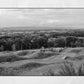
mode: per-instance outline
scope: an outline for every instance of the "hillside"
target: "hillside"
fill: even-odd
[[[2,52],[0,52],[0,75],[23,75],[21,76],[26,75],[43,75],[49,71],[50,70],[55,71],[53,72],[58,72],[58,69],[59,71],[61,65],[65,62],[67,61],[72,62],[75,66],[75,68],[79,67],[80,64],[84,63],[84,48],[63,48],[65,49],[61,48],[55,48],[51,49],[53,48],[48,49],[50,48],[43,50],[40,49],[32,50],[15,51],[11,51],[7,52],[8,51]]]

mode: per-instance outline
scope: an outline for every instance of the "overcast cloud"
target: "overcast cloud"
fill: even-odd
[[[84,7],[84,0],[0,0],[0,7]]]
[[[0,27],[49,27],[64,26],[74,26],[83,27],[84,25],[84,9],[0,9]]]

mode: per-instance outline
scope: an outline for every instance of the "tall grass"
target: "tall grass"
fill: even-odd
[[[17,76],[19,72],[20,71],[14,70],[16,69],[10,68],[0,67],[0,76]]]
[[[67,61],[65,62],[64,63],[61,67],[59,71],[56,75],[59,76],[76,76],[77,74],[73,64],[74,63],[68,62]]]
[[[82,64],[76,69],[73,64],[74,63],[69,62],[65,61],[67,62],[64,62],[62,66],[60,68],[58,72],[55,72],[51,70],[49,70],[45,73],[42,74],[45,76],[84,76],[84,64]]]
[[[18,69],[24,69],[31,70],[31,69],[40,67],[45,65],[46,64],[36,63],[26,63],[28,64],[24,64],[17,68]]]
[[[16,67],[7,67],[9,68],[4,67],[0,67],[0,76],[17,76],[21,74],[22,72],[26,70],[29,71],[35,68],[37,68],[45,65],[46,64],[36,63],[26,63],[28,64],[24,64],[20,66]]]
[[[49,70],[41,75],[46,76],[55,76],[56,75],[55,72],[50,69]]]

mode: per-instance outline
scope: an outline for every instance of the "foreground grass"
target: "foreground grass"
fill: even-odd
[[[10,68],[0,67],[0,76],[17,76],[21,74],[22,72],[26,70],[29,71],[36,68],[40,67],[45,65],[46,64],[36,63],[27,63],[29,64],[24,64],[18,67],[13,67],[15,68],[9,67]]]
[[[42,74],[45,76],[84,76],[84,64],[82,64],[78,67],[80,68],[77,68],[77,71],[75,68],[73,64],[74,63],[69,62],[65,61],[67,62],[63,62],[65,63],[61,66],[59,71],[57,72],[52,71],[51,69],[49,70],[45,73]]]
[[[31,69],[40,67],[45,65],[47,64],[35,63],[27,63],[29,64],[24,64],[17,68],[19,69],[23,69],[24,71],[24,69],[31,70]]]

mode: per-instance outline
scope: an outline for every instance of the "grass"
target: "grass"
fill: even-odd
[[[28,54],[30,52],[26,51],[22,51],[18,53],[17,54],[17,55],[22,56],[24,56]]]
[[[71,57],[69,56],[65,57],[65,60],[69,60],[80,61],[84,59],[84,55],[80,55],[75,57]]]
[[[26,50],[28,51],[24,50],[17,53],[18,56],[23,56],[35,53],[35,51],[30,51]]]
[[[8,55],[4,56],[0,56],[0,63],[3,62],[12,62],[22,60],[26,60],[28,58],[22,58],[15,55]]]
[[[55,71],[52,71],[50,68],[49,70],[41,75],[46,76],[54,76],[57,75],[53,72]]]
[[[36,63],[29,63],[27,64],[21,65],[21,66],[17,68],[19,69],[26,69],[31,70],[31,69],[40,67],[45,65],[46,64]]]
[[[29,64],[25,64],[18,67],[13,67],[15,68],[11,67],[6,68],[4,67],[0,67],[0,76],[16,76],[23,72],[25,70],[32,70],[32,69],[40,67],[45,65],[46,64],[34,63],[27,63]]]
[[[84,76],[84,64],[80,65],[82,66],[79,66],[77,73],[78,76]]]
[[[70,53],[76,53],[77,54],[81,52],[81,49],[73,49],[75,50],[71,50]]]
[[[56,75],[59,76],[76,76],[77,74],[75,69],[73,65],[73,63],[69,62],[65,61],[67,62],[64,62],[64,63],[61,67],[59,71]]]
[[[59,55],[55,52],[56,53],[50,52],[46,53],[48,52],[39,52],[36,57],[33,57],[33,59],[42,59],[47,58],[52,56]]]
[[[84,59],[84,55],[80,55],[80,56],[75,57],[75,59],[82,60]]]
[[[18,75],[18,71],[12,68],[10,68],[0,67],[0,76],[17,76]]]
[[[49,70],[45,73],[42,74],[45,76],[84,76],[84,64],[82,64],[76,69],[73,64],[74,63],[68,62],[67,61],[65,62],[64,63],[60,68],[58,72],[55,72],[51,70]]]

